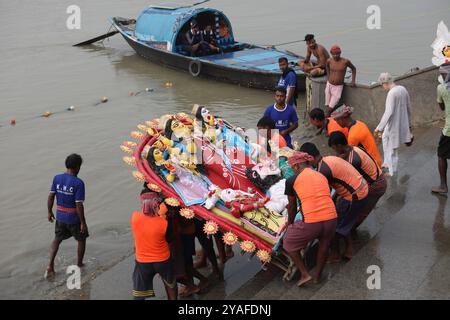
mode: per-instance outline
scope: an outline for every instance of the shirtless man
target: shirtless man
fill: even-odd
[[[314,39],[314,35],[310,34],[305,35],[305,39],[307,46],[307,54],[305,60],[300,60],[298,64],[304,72],[309,74],[314,77],[324,75],[326,72],[326,65],[327,61],[330,57],[326,49],[321,45],[316,43],[316,40]],[[316,57],[318,62],[314,66],[310,59],[312,53]]]
[[[356,69],[350,60],[341,57],[341,50],[339,46],[335,45],[329,50],[333,58],[329,58],[326,63],[326,71],[328,75],[328,79],[325,91],[325,102],[327,110],[327,117],[329,117],[331,113],[339,102],[340,101],[343,89],[346,71],[348,66],[352,71],[352,80],[350,84],[351,88],[355,86],[356,73]]]

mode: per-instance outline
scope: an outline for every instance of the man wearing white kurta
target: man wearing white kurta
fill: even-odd
[[[381,120],[375,131],[375,137],[380,136],[383,131],[382,137],[384,157],[383,167],[388,169],[389,175],[393,175],[397,172],[398,162],[398,148],[404,143],[410,145],[412,141],[413,137],[411,133],[411,116],[410,97],[407,90],[403,86],[397,85],[393,82],[392,76],[388,73],[382,73],[379,78],[379,82],[383,85],[383,88],[388,92],[386,100],[385,111]]]

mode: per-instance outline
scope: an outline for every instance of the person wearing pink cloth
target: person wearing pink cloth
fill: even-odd
[[[344,85],[345,75],[348,66],[352,71],[352,78],[350,86],[355,86],[356,74],[356,69],[350,60],[341,57],[341,50],[339,46],[335,45],[330,49],[331,57],[327,60],[326,67],[327,72],[328,76],[328,79],[325,90],[325,103],[327,111],[326,113],[327,118],[338,104],[341,98]]]

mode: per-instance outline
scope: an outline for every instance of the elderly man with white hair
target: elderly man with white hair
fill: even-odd
[[[374,133],[376,137],[382,137],[384,155],[383,168],[388,169],[389,175],[393,176],[397,172],[398,164],[398,149],[401,144],[411,145],[413,138],[411,131],[411,114],[410,97],[408,92],[405,87],[395,84],[392,77],[389,73],[381,73],[378,81],[382,84],[384,90],[388,91],[385,107],[385,111],[379,124],[376,128]]]
[[[439,142],[437,154],[438,154],[438,165],[440,177],[440,186],[434,187],[430,190],[434,193],[445,195],[448,193],[447,176],[447,170],[448,166],[447,161],[450,157],[450,63],[448,63],[440,66],[439,71],[443,81],[437,88],[437,101],[441,110],[445,111],[445,124]]]

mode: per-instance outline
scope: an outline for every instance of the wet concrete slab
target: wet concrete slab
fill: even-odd
[[[416,141],[412,148],[401,148],[399,172],[396,177],[390,178],[388,191],[379,203],[374,211],[359,229],[359,239],[355,243],[355,256],[351,262],[329,265],[325,268],[323,282],[317,285],[311,284],[304,288],[295,287],[296,278],[289,284],[283,283],[280,277],[276,277],[253,297],[261,299],[400,299],[448,298],[450,280],[446,282],[445,267],[449,265],[450,233],[448,229],[450,224],[450,205],[445,197],[431,195],[430,188],[438,181],[436,147],[440,133],[438,128],[427,129],[416,130]],[[378,265],[381,270],[381,290],[371,290],[367,289],[367,266]],[[441,278],[445,281],[439,281],[439,273],[444,273]]]
[[[342,271],[321,288],[312,298],[317,299],[412,299],[420,297],[430,297],[445,298],[449,296],[440,293],[449,287],[440,283],[434,288],[434,283],[438,274],[448,262],[450,251],[450,245],[446,221],[450,222],[450,204],[445,197],[432,195],[429,189],[438,181],[436,163],[435,149],[429,141],[427,145],[418,145],[421,149],[421,156],[413,156],[411,163],[407,159],[403,159],[404,166],[400,170],[399,178],[407,171],[411,172],[407,184],[400,184],[404,190],[404,205],[361,250],[357,253],[352,261],[346,264]],[[368,290],[367,283],[368,276],[367,268],[372,265],[380,266],[381,272],[381,289]],[[373,214],[389,214],[389,206],[383,205]],[[411,164],[418,161],[417,157],[421,158],[420,164],[411,169]],[[434,133],[438,136],[439,130],[429,129]]]
[[[450,276],[448,272],[450,264],[450,204],[445,197],[432,195],[429,190],[438,180],[436,150],[437,143],[440,133],[438,128],[417,130],[415,131],[416,140],[411,148],[402,147],[400,153],[399,174],[395,177],[389,178],[388,190],[373,212],[359,229],[359,236],[355,243],[355,256],[351,261],[326,266],[322,282],[318,284],[309,284],[303,288],[297,288],[298,273],[291,282],[282,281],[282,271],[271,265],[267,271],[260,271],[261,265],[256,257],[249,261],[248,256],[240,256],[238,247],[234,249],[236,256],[227,262],[225,268],[225,282],[213,281],[209,290],[204,294],[192,296],[192,299],[233,299],[240,300],[263,299],[299,300],[306,299],[450,299]],[[131,299],[130,293],[132,288],[131,275],[134,267],[133,256],[130,257],[98,276],[88,284],[84,298],[93,299]],[[367,284],[368,277],[367,268],[373,265],[379,266],[381,273],[381,289],[368,289]],[[162,281],[156,276],[154,283],[156,295],[155,299],[166,299]],[[318,143],[321,149],[327,151],[324,138],[319,138]],[[199,271],[206,275],[211,271],[207,268]]]
[[[68,298],[75,299],[112,300],[128,300],[132,299],[132,275],[134,268],[134,255],[132,255],[110,269],[102,273],[90,282],[83,285],[81,292],[72,295]],[[233,294],[239,292],[242,286],[256,275],[261,269],[261,265],[256,256],[250,259],[249,255],[241,255],[239,247],[235,245],[233,249],[236,255],[225,264],[224,273],[224,281],[219,281],[213,277],[210,278],[211,286],[204,293],[194,295],[186,300],[194,299],[195,300],[205,299],[212,300],[219,300],[228,299]],[[158,274],[154,279],[154,287],[155,295],[154,300],[162,300],[166,299],[165,290],[161,279]],[[209,276],[212,271],[210,267],[206,267],[198,270],[205,276]]]

